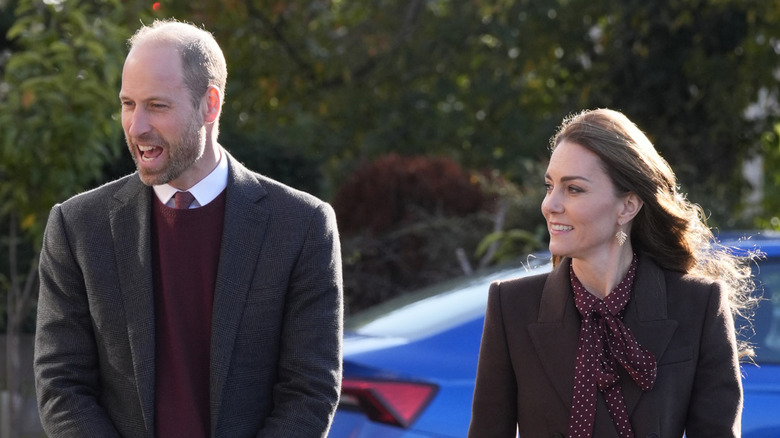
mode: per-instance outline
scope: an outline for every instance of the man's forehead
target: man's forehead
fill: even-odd
[[[132,47],[127,56],[125,62],[125,66],[137,62],[145,62],[153,64],[160,64],[170,69],[181,68],[181,56],[176,46],[169,42],[163,41],[144,41],[138,43]]]
[[[132,90],[136,92],[141,92],[145,90],[166,89],[172,92],[185,88],[180,57],[176,49],[169,45],[155,45],[147,43],[133,47],[125,60],[122,77],[122,89],[124,93]]]

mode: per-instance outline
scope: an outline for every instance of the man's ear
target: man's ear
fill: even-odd
[[[204,97],[202,108],[204,120],[205,124],[210,124],[216,121],[220,113],[222,104],[222,97],[218,88],[214,86],[209,86]]]
[[[641,209],[643,205],[643,201],[633,192],[630,192],[626,195],[625,195],[622,201],[622,209],[619,215],[619,222],[624,224],[630,221],[638,214]]]

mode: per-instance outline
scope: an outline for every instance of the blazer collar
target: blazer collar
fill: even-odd
[[[678,326],[678,321],[668,319],[667,304],[667,286],[665,273],[647,256],[640,256],[639,265],[634,287],[634,295],[627,306],[623,322],[631,331],[640,345],[650,351],[658,362],[666,350],[668,345]],[[625,374],[621,383],[628,413],[630,416],[644,392]]]
[[[151,239],[151,214],[152,190],[142,182],[137,173],[128,177],[125,183],[114,195],[114,204],[109,213],[109,220],[111,225],[112,241],[115,248],[116,266],[125,313],[131,358],[146,430],[153,430],[154,396],[154,353],[155,349],[153,289]]]
[[[548,276],[543,289],[539,310],[538,320],[529,324],[528,329],[538,355],[546,372],[556,391],[566,405],[571,408],[574,379],[574,371],[581,319],[575,307],[569,276],[570,259],[564,259]],[[652,352],[657,361],[662,356],[677,326],[677,321],[667,320],[667,306],[666,283],[663,271],[647,256],[640,255],[632,297],[627,306],[623,321],[632,332],[640,345]],[[621,382],[629,416],[642,394],[642,390],[633,382],[624,377]]]
[[[562,401],[570,408],[573,395],[574,373],[574,368],[580,328],[580,318],[574,305],[573,294],[569,278],[569,260],[565,259],[549,273],[543,288],[537,321],[529,323],[528,329],[537,354],[548,377]]]
[[[223,389],[227,378],[234,346],[247,296],[257,269],[270,215],[269,207],[264,200],[268,194],[258,175],[248,170],[223,149],[228,157],[229,172],[226,193],[225,215],[220,257],[214,296],[210,361],[211,376],[210,387],[212,430],[216,427]]]

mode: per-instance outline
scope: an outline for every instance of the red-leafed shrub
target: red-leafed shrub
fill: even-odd
[[[359,168],[339,189],[334,200],[334,207],[338,218],[340,231],[347,236],[363,232],[378,235],[401,226],[417,222],[431,215],[451,217],[460,217],[491,209],[493,202],[483,191],[478,178],[460,167],[456,162],[448,158],[419,156],[408,157],[393,154],[378,159]]]
[[[360,167],[339,189],[333,202],[342,238],[346,311],[351,313],[420,287],[464,274],[461,262],[456,255],[457,250],[470,257],[482,238],[493,230],[494,209],[497,195],[485,191],[486,181],[495,184],[494,178],[464,170],[450,158],[389,155]]]

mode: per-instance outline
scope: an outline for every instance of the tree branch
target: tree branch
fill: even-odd
[[[284,35],[279,24],[274,23],[269,17],[255,7],[254,3],[250,1],[246,3],[249,16],[256,18],[265,26],[270,30],[272,36],[284,49],[291,59],[303,72],[309,79],[315,82],[316,80],[315,70],[311,64],[304,60],[297,50]]]
[[[338,75],[318,81],[314,66],[303,57],[298,49],[290,41],[284,33],[280,23],[275,23],[265,14],[256,7],[252,2],[248,2],[247,11],[250,16],[259,20],[263,25],[269,29],[274,40],[278,42],[289,56],[292,61],[312,83],[314,88],[325,89],[341,86],[346,82],[344,75]],[[399,47],[413,35],[424,5],[424,0],[411,0],[406,8],[400,28],[393,39],[389,49],[382,54],[386,57],[397,51]],[[375,69],[381,59],[375,56],[369,56],[366,60],[353,68],[347,76],[354,78],[360,78],[365,76]]]

